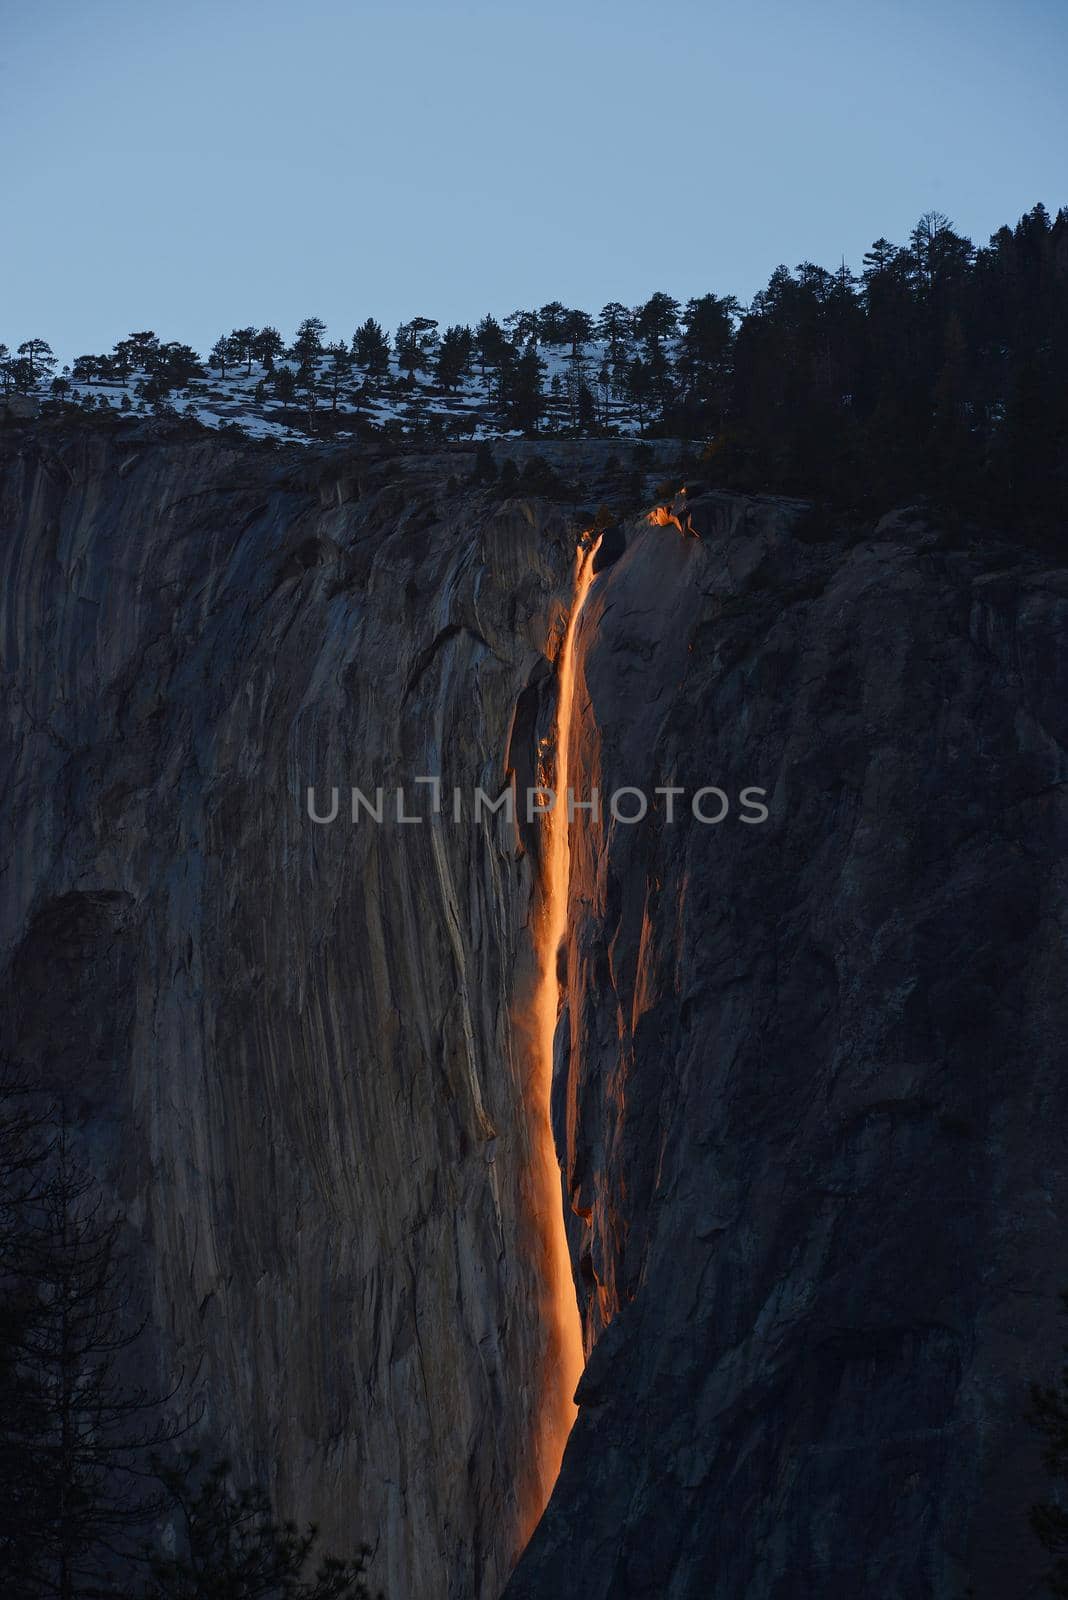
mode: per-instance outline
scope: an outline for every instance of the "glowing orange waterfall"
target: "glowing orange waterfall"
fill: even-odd
[[[535,1059],[533,1121],[539,1218],[547,1266],[545,1310],[550,1336],[549,1367],[538,1441],[540,1500],[529,1519],[531,1530],[540,1515],[558,1475],[564,1447],[577,1412],[572,1397],[584,1365],[582,1334],[565,1230],[560,1171],[551,1128],[551,1100],[554,1038],[559,1008],[558,951],[567,927],[570,857],[567,794],[571,782],[569,749],[575,682],[574,647],[577,627],[593,578],[592,564],[598,541],[588,549],[577,551],[571,610],[557,660],[557,700],[552,744],[555,748],[554,807],[544,818],[543,893],[537,929],[538,979],[532,1010]]]

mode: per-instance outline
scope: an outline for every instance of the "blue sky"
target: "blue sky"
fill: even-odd
[[[1059,0],[898,0],[897,4],[831,0],[676,0],[434,6],[264,0],[0,0],[0,112],[5,245],[0,254],[0,341],[46,336],[66,360],[143,327],[205,348],[235,324],[274,322],[288,338],[301,316],[321,315],[337,337],[371,314],[389,326],[417,314],[463,321],[557,298],[595,311],[609,298],[633,304],[661,287],[682,298],[711,290],[749,298],[779,261],[858,262],[877,234],[901,240],[923,209],[941,208],[978,241],[1037,201],[1068,203],[1068,97],[1063,94],[1068,8]]]

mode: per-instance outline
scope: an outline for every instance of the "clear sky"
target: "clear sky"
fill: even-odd
[[[1067,4],[1054,0],[569,0],[418,5],[408,0],[0,0],[0,205],[0,341],[46,336],[65,360],[144,327],[205,349],[233,325],[275,323],[288,339],[301,316],[321,315],[338,338],[369,314],[391,327],[415,314],[462,322],[556,299],[596,311],[609,298],[634,304],[661,287],[682,298],[712,290],[748,299],[779,262],[854,263],[880,233],[900,241],[922,210],[939,208],[979,242],[1041,198],[1051,209],[1068,202]]]

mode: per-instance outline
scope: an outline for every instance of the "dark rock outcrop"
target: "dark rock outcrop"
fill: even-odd
[[[556,1106],[575,1278],[591,1348],[576,1427],[547,1513],[508,1583],[535,1471],[531,1459],[545,1360],[517,1002],[528,989],[537,835],[502,818],[375,827],[347,820],[350,785],[372,794],[424,775],[498,795],[509,769],[526,784],[552,707],[547,641],[558,638],[577,529],[567,506],[444,489],[470,463],[377,451],[279,455],[197,439],[132,442],[87,429],[21,427],[0,433],[4,771],[0,951],[5,1048],[73,1093],[86,1148],[121,1202],[146,1271],[161,1363],[201,1360],[209,1429],[267,1476],[284,1512],[317,1518],[335,1548],[369,1537],[389,1600],[618,1600],[958,1599],[999,1600],[1034,1593],[1025,1507],[1036,1491],[1037,1452],[1022,1420],[1028,1379],[1056,1367],[1065,1216],[1068,575],[1007,544],[954,545],[912,511],[860,539],[817,527],[803,506],[718,496],[690,483],[681,528],[631,519],[615,561],[598,572],[580,625],[572,768],[587,789],[679,787],[672,824],[660,797],[641,824],[576,825]],[[698,822],[689,799],[713,785],[728,798],[722,823]],[[339,821],[317,827],[304,811],[309,783],[323,809],[339,787]],[[743,822],[742,789],[766,789],[767,822]]]
[[[1039,1490],[1037,1448],[1023,1421],[1029,1377],[1057,1370],[1068,1198],[1065,1076],[1068,789],[1068,571],[1048,571],[1010,546],[956,550],[930,534],[902,543],[894,524],[854,545],[792,537],[796,508],[707,496],[688,507],[697,540],[647,526],[594,587],[582,619],[579,756],[592,784],[723,788],[732,810],[718,826],[700,825],[681,799],[676,822],[575,830],[566,1052],[570,1230],[593,1348],[580,1390],[581,1408],[554,1497],[507,1593],[510,1600],[560,1593],[665,1600],[806,1600],[886,1594],[905,1600],[1036,1593],[1026,1506]],[[745,784],[767,788],[768,822],[744,826],[735,799]]]

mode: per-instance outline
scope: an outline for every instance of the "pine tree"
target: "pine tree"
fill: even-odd
[[[230,338],[226,336],[220,336],[213,346],[208,359],[209,366],[218,369],[221,380],[225,380],[227,366],[233,364],[235,360],[235,353]]]
[[[131,333],[123,343],[128,349],[133,368],[140,368],[147,371],[151,370],[155,354],[159,344],[158,336],[151,329]]]
[[[940,212],[930,211],[922,216],[910,233],[909,243],[915,284],[925,293],[933,286],[946,246],[946,241],[952,233],[950,219]]]
[[[315,360],[309,357],[299,366],[295,375],[295,389],[302,397],[307,416],[307,426],[312,430],[318,401],[317,386],[317,370]]]
[[[884,237],[880,237],[863,256],[864,267],[863,276],[865,282],[889,271],[901,254],[900,247],[893,244]]]
[[[607,345],[608,360],[614,366],[629,355],[633,329],[633,317],[627,307],[618,302],[609,302],[602,308],[595,326],[596,337]]]
[[[326,346],[326,354],[329,360],[328,373],[328,382],[330,387],[331,409],[336,415],[341,389],[352,371],[353,360],[349,347],[344,343],[339,341]]]
[[[438,343],[436,330],[438,325],[435,319],[417,316],[407,323],[402,323],[395,332],[394,344],[398,365],[407,375],[410,385],[413,381],[416,371],[428,371]]]
[[[446,327],[438,348],[435,366],[435,376],[442,387],[448,391],[455,391],[461,379],[469,372],[474,341],[470,328],[462,325]]]
[[[595,397],[587,384],[583,380],[579,392],[577,422],[579,433],[586,437],[595,431],[597,424],[597,409]]]
[[[146,1553],[149,1574],[138,1600],[367,1600],[368,1591],[363,1581],[368,1553],[366,1546],[355,1558],[315,1557],[319,1534],[313,1525],[302,1532],[290,1521],[277,1521],[265,1492],[259,1488],[235,1488],[227,1462],[204,1469],[197,1452],[187,1452],[175,1464],[156,1463],[156,1470],[177,1527],[177,1550],[172,1554],[150,1546]]]
[[[73,1600],[110,1590],[110,1573],[158,1505],[142,1488],[148,1452],[178,1435],[180,1425],[162,1414],[176,1390],[159,1395],[123,1381],[119,1359],[139,1342],[145,1323],[134,1321],[118,1220],[106,1216],[97,1186],[74,1158],[68,1127],[60,1120],[37,1193],[24,1211],[25,1233],[15,1279],[25,1288],[22,1321],[7,1343],[7,1362],[16,1379],[22,1403],[3,1418],[0,1461],[21,1460],[23,1475],[20,1566],[14,1592],[49,1600]]]
[[[678,324],[679,302],[663,292],[659,291],[651,296],[649,300],[635,310],[634,323],[636,334],[643,343],[647,363],[654,368],[661,363],[663,342],[675,335]]]
[[[521,430],[525,433],[536,432],[545,408],[545,399],[541,381],[546,366],[534,345],[530,345],[516,361],[509,383],[506,403],[508,416],[512,426]]]
[[[404,432],[411,438],[422,442],[427,436],[429,398],[429,391],[421,385],[413,381],[406,394],[401,412],[401,421]]]
[[[111,358],[113,368],[120,382],[125,384],[128,380],[135,365],[135,353],[130,340],[119,340],[114,347]]]
[[[95,378],[100,377],[102,364],[101,357],[91,354],[84,354],[76,357],[73,364],[72,373],[75,382],[82,383],[91,386]]]
[[[649,407],[653,393],[653,381],[649,365],[639,356],[635,356],[627,365],[625,371],[625,389],[626,397],[635,408],[640,435],[644,436]]]
[[[572,349],[567,358],[567,376],[568,420],[570,428],[575,431],[579,431],[583,392],[588,390],[588,370],[586,361],[581,349]]]
[[[17,1593],[36,1572],[45,1513],[44,1488],[34,1445],[46,1435],[47,1419],[41,1394],[25,1364],[25,1350],[39,1314],[37,1289],[27,1258],[31,1224],[40,1207],[46,1184],[44,1165],[52,1146],[52,1129],[32,1084],[5,1065],[0,1080],[0,1312],[0,1507],[0,1593]]]
[[[274,391],[277,398],[285,404],[291,403],[295,397],[297,385],[295,376],[291,366],[281,366],[276,369],[274,375]]]
[[[349,390],[349,401],[353,409],[354,420],[359,420],[365,415],[373,398],[373,388],[367,379],[363,379]]]
[[[550,379],[546,407],[546,414],[551,429],[559,429],[567,426],[570,414],[561,374],[557,370]]]
[[[613,388],[612,371],[607,356],[601,363],[597,372],[597,384],[600,392],[602,412],[601,419],[603,426],[607,431],[611,426],[611,403]]]
[[[323,338],[326,332],[326,324],[319,318],[311,317],[305,319],[299,324],[292,348],[292,356],[300,365],[316,360],[322,350]]]
[[[504,319],[504,327],[508,330],[511,340],[517,351],[524,345],[530,343],[537,344],[539,335],[539,319],[537,311],[515,310]]]
[[[508,345],[500,324],[489,314],[480,321],[475,330],[475,350],[480,370],[480,375],[488,399],[491,392],[494,378],[499,372]]]
[[[244,361],[246,365],[246,376],[251,375],[251,368],[259,330],[252,326],[248,326],[243,328],[233,329],[229,337],[229,342],[236,361]]]
[[[573,357],[582,355],[585,345],[594,335],[594,319],[586,312],[578,309],[567,312],[564,322],[564,333]]]
[[[56,357],[47,341],[41,338],[31,338],[18,345],[17,355],[28,363],[31,383],[35,383],[39,378],[48,376],[54,369],[57,363]]]
[[[36,383],[35,369],[31,360],[25,357],[17,357],[10,365],[10,371],[11,383],[16,393],[27,395],[32,391]]]
[[[198,354],[189,345],[176,341],[170,341],[159,346],[154,358],[154,377],[163,390],[186,387],[193,379],[204,377],[204,371]]]
[[[734,297],[721,297],[709,294],[688,301],[683,314],[683,331],[680,343],[679,366],[683,387],[696,409],[710,407],[720,393],[728,375],[733,340],[734,320],[741,309]]]
[[[389,341],[381,325],[369,317],[354,333],[352,344],[353,355],[358,365],[362,367],[369,378],[387,376],[389,369]]]
[[[252,343],[252,356],[268,371],[273,370],[275,362],[281,355],[284,349],[284,341],[279,331],[268,324],[257,332]]]
[[[537,314],[537,327],[539,340],[543,345],[558,346],[567,343],[566,320],[569,314],[568,308],[558,301],[553,301],[543,306]]]

